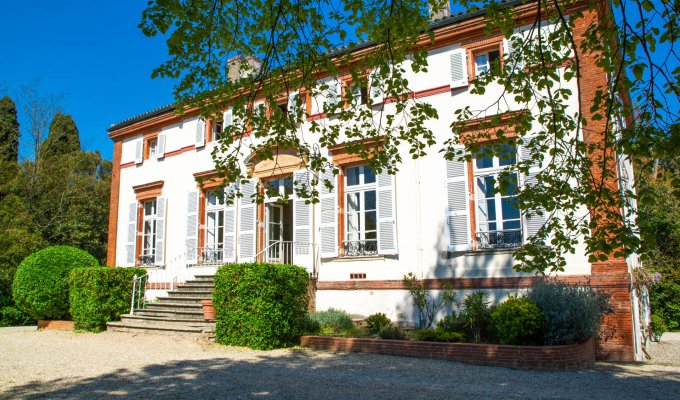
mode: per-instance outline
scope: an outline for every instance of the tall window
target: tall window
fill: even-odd
[[[349,167],[345,169],[346,224],[344,248],[346,256],[377,254],[377,223],[376,200],[376,177],[370,167],[366,166]]]
[[[206,191],[206,213],[205,248],[203,251],[203,263],[206,264],[220,262],[222,259],[222,252],[224,244],[224,195],[217,191]]]
[[[156,247],[156,219],[157,215],[156,204],[156,199],[148,200],[143,203],[143,215],[142,238],[142,250],[139,262],[140,265],[152,265],[155,263]]]
[[[503,145],[498,152],[494,153],[492,146],[482,148],[474,158],[474,175],[476,198],[477,231],[476,236],[478,247],[483,248],[514,247],[521,246],[522,242],[520,210],[517,205],[516,196],[518,182],[516,173],[511,173],[504,182],[500,182],[500,173],[508,166],[516,163],[516,147],[512,145]]]

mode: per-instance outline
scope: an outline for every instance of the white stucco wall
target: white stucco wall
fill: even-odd
[[[323,259],[318,272],[319,281],[348,281],[351,273],[366,273],[366,280],[401,280],[404,274],[411,272],[423,278],[458,277],[472,278],[522,276],[514,270],[512,254],[507,251],[485,252],[463,252],[442,257],[447,248],[445,211],[447,207],[445,162],[436,146],[428,150],[427,156],[412,161],[407,155],[395,178],[395,201],[398,254],[384,257]],[[195,173],[214,169],[211,153],[215,143],[208,143],[204,148],[194,149],[197,119],[193,117],[162,129],[166,137],[165,159],[147,161],[121,169],[116,259],[119,266],[125,263],[129,204],[136,202],[133,186],[164,180],[162,196],[167,199],[166,242],[165,246],[166,272],[157,274],[159,280],[174,276],[181,282],[198,273],[212,273],[215,269],[185,268],[182,260],[185,251],[187,191],[196,189]],[[317,293],[317,309],[335,307],[361,314],[383,312],[405,321],[412,321],[413,312],[405,291],[395,290],[367,291],[346,291],[324,290]],[[500,87],[491,85],[484,96],[470,94],[467,89],[458,89],[420,99],[433,105],[438,111],[439,119],[428,123],[440,143],[451,136],[450,124],[455,120],[454,111],[464,105],[480,108],[502,93]],[[415,92],[442,87],[450,82],[450,53],[461,45],[438,48],[430,53],[428,71],[417,75],[411,72],[407,74]],[[564,274],[581,275],[591,272],[582,244],[574,254],[567,255],[567,267]],[[136,141],[143,140],[141,135],[123,140],[121,164],[134,163]],[[492,290],[492,297],[504,298],[511,290]],[[315,222],[320,220],[320,207],[314,206]],[[385,105],[384,113],[393,112],[395,105]],[[309,122],[302,125],[303,133],[309,128]],[[504,111],[496,109],[489,111],[489,115]],[[575,83],[565,83],[575,91]],[[181,154],[171,154],[184,148]],[[403,155],[408,153],[404,144]],[[337,123],[327,119],[324,123]],[[517,106],[509,103],[511,109]]]

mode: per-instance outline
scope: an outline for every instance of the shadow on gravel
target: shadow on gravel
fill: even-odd
[[[342,399],[355,398],[363,400],[373,398],[405,399],[464,398],[551,398],[607,398],[616,399],[631,398],[680,399],[680,379],[677,369],[672,370],[647,366],[642,370],[637,366],[617,364],[601,364],[587,370],[553,373],[478,366],[442,361],[383,356],[347,354],[323,355],[302,350],[294,350],[285,356],[270,357],[265,353],[257,359],[245,361],[222,358],[203,360],[179,361],[163,365],[154,363],[137,372],[122,369],[93,378],[44,381],[35,381],[0,392],[0,398],[24,399],[29,398],[66,398],[70,399],[117,398],[245,399]]]

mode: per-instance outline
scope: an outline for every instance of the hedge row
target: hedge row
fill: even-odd
[[[100,267],[98,268],[77,268],[71,271],[69,278],[70,290],[70,311],[76,328],[96,332],[104,330],[106,326],[106,322],[116,320],[123,314],[127,313],[130,309],[133,280],[135,275],[140,276],[147,272],[140,268],[118,268]]]
[[[289,346],[296,343],[305,330],[307,309],[309,300],[308,287],[309,280],[307,271],[301,267],[286,264],[242,263],[240,264],[229,264],[219,268],[215,276],[215,288],[213,294],[213,301],[216,312],[216,341],[221,344],[243,346],[258,349],[269,349]]]

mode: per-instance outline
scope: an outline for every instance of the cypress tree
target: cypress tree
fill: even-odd
[[[65,115],[57,112],[50,124],[48,136],[42,146],[40,151],[42,160],[50,157],[75,153],[80,151],[79,133],[75,123],[70,115]]]
[[[18,163],[19,129],[19,125],[17,117],[17,112],[15,103],[8,97],[5,97],[0,100],[0,201],[4,198],[7,193],[9,184],[16,175],[18,168],[17,161]]]

